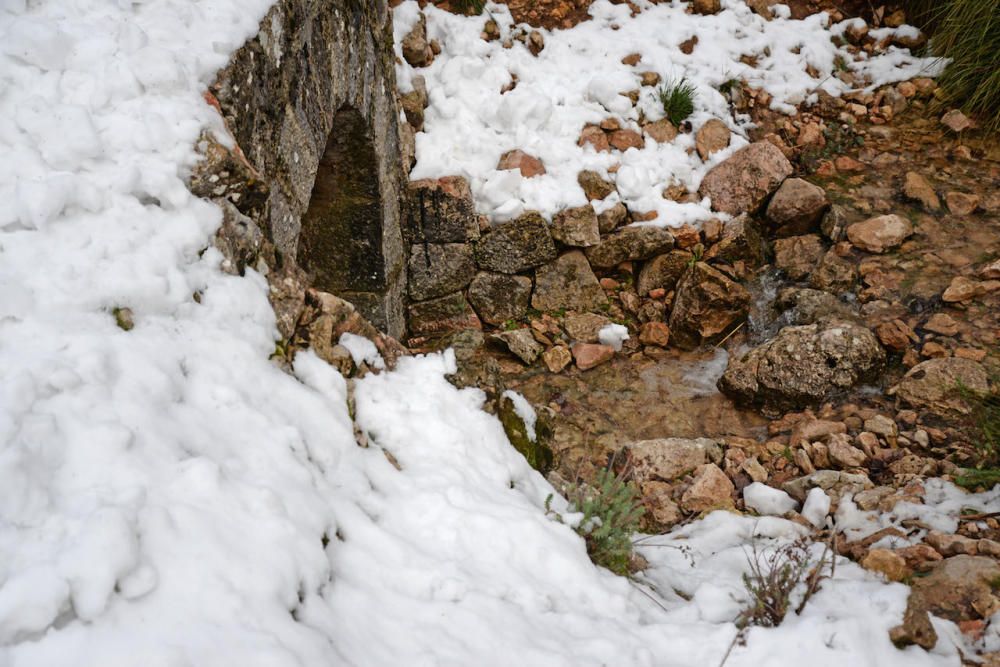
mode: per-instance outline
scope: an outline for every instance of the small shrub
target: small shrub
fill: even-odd
[[[593,485],[575,484],[568,489],[566,495],[569,502],[569,511],[582,513],[583,517],[575,529],[585,540],[588,552],[593,562],[621,575],[629,574],[633,553],[633,536],[638,530],[644,510],[639,501],[637,489],[631,482],[627,482],[609,470],[603,469],[598,472]]]
[[[684,77],[677,81],[669,81],[658,89],[658,95],[666,117],[677,127],[694,112],[694,103],[696,96],[696,87],[689,82]]]
[[[803,538],[777,549],[765,555],[754,544],[748,558],[750,572],[743,575],[743,581],[749,597],[748,605],[736,620],[737,627],[744,629],[751,626],[774,627],[779,626],[793,606],[793,599],[798,593],[802,596],[794,610],[797,614],[801,612],[813,594],[817,591],[822,580],[833,574],[833,553],[827,563],[828,546],[817,561],[810,553],[811,543]]]

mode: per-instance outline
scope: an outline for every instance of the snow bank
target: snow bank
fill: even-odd
[[[727,0],[721,13],[710,16],[686,13],[687,3],[637,3],[645,9],[633,18],[628,4],[597,0],[589,9],[593,19],[568,30],[544,31],[545,47],[536,58],[517,40],[509,50],[501,46],[512,20],[507,6],[488,2],[488,9],[505,31],[500,41],[486,42],[480,36],[486,17],[459,17],[430,6],[426,7],[428,37],[439,41],[443,50],[428,68],[413,69],[402,59],[400,43],[418,17],[417,1],[407,0],[394,10],[400,87],[409,91],[414,74],[425,77],[430,100],[423,132],[417,135],[417,163],[410,176],[415,179],[458,174],[468,177],[480,211],[499,221],[533,209],[548,217],[562,209],[587,203],[576,177],[581,170],[595,170],[617,182],[618,193],[595,205],[599,212],[621,199],[635,212],[657,212],[656,224],[676,226],[713,217],[706,202],[682,204],[663,199],[664,188],[679,184],[694,193],[708,170],[746,144],[747,117],[734,117],[718,87],[737,77],[773,95],[772,108],[794,114],[795,105],[816,100],[818,90],[837,97],[851,88],[835,76],[838,57],[878,85],[934,73],[941,64],[898,49],[854,63],[854,57],[830,40],[837,30],[822,13],[798,21],[780,17],[768,22],[750,10],[742,0]],[[703,163],[694,150],[694,135],[682,133],[671,143],[659,144],[647,137],[644,148],[600,153],[576,145],[583,125],[615,116],[627,127],[637,130],[641,111],[649,121],[664,116],[654,87],[640,87],[640,72],[656,72],[665,81],[685,77],[698,89],[695,110],[690,119],[695,129],[711,118],[721,119],[735,132],[730,147]],[[501,154],[518,148],[542,160],[547,174],[523,179],[518,171],[496,169]],[[643,61],[633,68],[621,63],[623,56],[640,52]],[[680,45],[695,36],[699,40],[691,54],[682,53]],[[637,106],[620,93],[642,89]],[[745,55],[757,59],[753,67],[740,60]],[[516,76],[516,88],[502,94]]]

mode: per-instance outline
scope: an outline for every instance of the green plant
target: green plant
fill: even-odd
[[[964,469],[955,479],[956,484],[968,488],[986,487],[991,488],[1000,482],[1000,410],[1000,392],[994,391],[983,394],[976,392],[959,382],[956,389],[960,397],[967,403],[971,410],[969,422],[967,429],[975,445],[980,461],[976,468]],[[997,386],[995,378],[993,386]]]
[[[485,0],[451,0],[451,7],[457,12],[464,14],[470,14],[478,15],[482,13],[485,6]]]
[[[695,86],[684,78],[676,81],[672,80],[667,82],[658,89],[658,96],[663,108],[665,116],[675,125],[679,125],[693,113],[695,100],[697,95]]]
[[[637,490],[634,485],[607,469],[601,469],[597,474],[593,484],[573,484],[566,491],[570,511],[583,514],[575,529],[585,540],[588,552],[593,562],[621,575],[628,575],[633,553],[633,536],[638,530],[644,510],[639,501]],[[550,512],[551,495],[546,501],[546,509]],[[561,521],[563,516],[555,514]]]

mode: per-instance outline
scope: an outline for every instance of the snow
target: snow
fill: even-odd
[[[718,512],[664,536],[637,537],[652,567],[634,583],[591,565],[582,538],[546,511],[565,512],[566,502],[508,443],[498,420],[483,410],[485,395],[476,389],[457,390],[444,377],[456,368],[452,352],[400,360],[396,371],[368,375],[353,385],[354,415],[348,410],[348,382],[310,351],[297,354],[291,374],[269,361],[278,335],[264,277],[250,269],[242,279],[220,271],[221,255],[209,243],[222,215],[184,187],[200,131],[222,127],[200,93],[232,52],[255,30],[271,0],[67,0],[42,4],[7,0],[0,7],[0,258],[0,666],[244,665],[248,667],[427,665],[650,666],[718,664],[735,634],[749,543],[774,546],[801,536],[803,529],[787,521]],[[803,613],[775,629],[754,629],[727,665],[798,664],[958,665],[955,648],[895,650],[885,633],[902,615],[907,594],[844,561]],[[490,63],[455,59],[456,86]],[[113,310],[131,308],[136,326],[128,332],[117,327]],[[370,360],[371,348],[347,337],[344,346]],[[942,513],[958,503],[942,486]]]
[[[598,0],[589,8],[593,19],[566,30],[542,31],[546,45],[536,58],[519,40],[506,50],[502,42],[511,36],[512,20],[507,6],[488,2],[487,9],[501,27],[501,39],[489,43],[480,37],[486,16],[464,17],[426,6],[428,37],[439,41],[442,51],[429,67],[413,68],[402,59],[400,42],[416,22],[420,11],[416,0],[407,0],[394,9],[394,31],[398,58],[397,77],[402,89],[408,91],[416,74],[425,77],[429,98],[423,131],[416,136],[417,162],[411,174],[413,179],[460,175],[468,178],[479,210],[498,222],[535,209],[548,218],[560,210],[588,203],[576,179],[580,170],[594,170],[617,183],[618,193],[593,204],[599,213],[621,199],[635,212],[657,214],[653,224],[673,226],[714,218],[707,200],[681,204],[663,198],[663,189],[677,184],[695,193],[707,171],[746,144],[750,118],[731,115],[729,104],[717,88],[735,77],[771,94],[773,109],[792,114],[799,103],[816,101],[820,90],[837,97],[853,89],[835,75],[841,58],[857,75],[870,78],[870,88],[940,71],[941,61],[915,57],[906,50],[891,47],[886,54],[858,59],[830,39],[844,31],[845,24],[831,25],[825,12],[800,20],[790,20],[788,9],[778,5],[775,20],[768,21],[752,12],[742,0],[724,0],[722,13],[710,16],[686,13],[687,4],[636,2],[644,11],[632,18],[629,4]],[[724,121],[734,133],[730,146],[703,162],[694,150],[694,134],[682,132],[673,142],[658,144],[647,136],[644,148],[600,153],[577,144],[583,126],[614,117],[627,128],[639,130],[640,115],[653,122],[663,117],[655,88],[640,86],[640,72],[656,72],[664,82],[684,77],[696,87],[695,111],[689,119],[695,131],[712,117]],[[496,169],[501,154],[517,148],[542,160],[546,174],[523,179],[518,171]],[[643,59],[635,68],[622,64],[622,57],[639,52]],[[695,36],[699,40],[691,54],[683,54],[679,45]],[[640,90],[639,103],[634,106],[621,92]],[[756,65],[747,65],[742,56],[756,57]],[[517,76],[517,87],[501,93]]]
[[[508,398],[512,401],[515,412],[524,424],[528,438],[532,442],[536,442],[536,432],[535,427],[537,420],[537,415],[534,409],[524,396],[517,392],[512,390],[505,390],[501,396]]]
[[[630,338],[627,327],[616,323],[612,323],[601,328],[598,333],[598,339],[601,344],[610,346],[617,352],[621,351],[623,343]]]
[[[375,344],[368,339],[345,331],[341,336],[338,341],[340,345],[347,349],[350,354],[355,365],[366,363],[371,367],[380,370],[385,368],[385,364]]]
[[[785,492],[759,482],[755,482],[743,488],[743,495],[745,506],[761,515],[781,516],[798,508],[798,503]]]
[[[810,490],[805,499],[801,512],[802,516],[814,526],[818,528],[822,528],[826,524],[826,520],[831,508],[832,500],[823,490],[817,487]]]

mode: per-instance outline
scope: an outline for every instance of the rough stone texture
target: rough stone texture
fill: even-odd
[[[509,440],[516,450],[522,454],[533,468],[543,473],[551,469],[555,457],[549,445],[551,438],[551,428],[546,428],[546,423],[543,417],[544,412],[538,411],[538,418],[535,424],[535,437],[531,438],[523,420],[518,414],[513,401],[509,396],[503,395],[499,398],[497,415]]]
[[[640,483],[651,481],[669,482],[694,471],[703,464],[722,461],[722,448],[717,441],[705,438],[690,439],[680,438],[662,438],[642,441],[629,444],[624,449],[633,478]]]
[[[819,263],[825,253],[825,249],[819,236],[815,234],[795,236],[777,240],[774,245],[775,259],[775,267],[784,271],[789,278],[796,281],[806,279]]]
[[[624,224],[628,216],[628,211],[624,204],[620,203],[616,203],[610,208],[604,211],[598,215],[598,224],[600,233],[609,233],[613,231],[623,224]]]
[[[242,214],[236,206],[226,199],[215,200],[223,212],[223,222],[216,234],[213,245],[223,254],[222,270],[233,275],[244,275],[245,268],[255,266],[263,249],[264,237],[263,232],[252,218]]]
[[[610,360],[614,357],[615,351],[611,346],[598,344],[584,343],[577,343],[572,348],[572,354],[578,368],[583,371],[589,370]]]
[[[694,0],[692,3],[692,8],[695,13],[706,15],[715,14],[721,11],[721,4],[720,0]]]
[[[597,245],[600,241],[600,233],[597,215],[591,205],[587,205],[563,210],[554,216],[551,228],[551,232],[554,239],[567,246],[586,247]]]
[[[927,360],[915,366],[907,373],[892,392],[907,405],[945,417],[951,417],[968,415],[971,411],[970,406],[961,396],[957,388],[960,383],[971,392],[984,393],[989,389],[987,372],[982,365],[974,361],[957,357]]]
[[[837,293],[849,292],[858,280],[858,272],[857,265],[848,259],[839,256],[832,248],[823,257],[819,264],[812,273],[810,277],[810,285],[817,289]]]
[[[555,259],[556,249],[550,232],[549,225],[537,212],[528,212],[513,220],[497,224],[476,245],[476,260],[480,268],[491,271],[513,274],[538,266]]]
[[[497,166],[497,170],[511,170],[518,169],[523,178],[531,178],[535,176],[545,174],[546,170],[541,160],[518,149],[504,153],[501,157]]]
[[[674,244],[674,239],[670,232],[658,227],[645,226],[626,227],[606,237],[597,245],[586,249],[586,256],[592,265],[601,268],[612,268],[625,261],[646,259],[671,249]]]
[[[739,358],[732,357],[725,372],[719,381],[719,389],[742,403],[762,405],[774,409],[793,409],[817,404],[840,392],[845,391],[861,383],[875,380],[885,364],[885,354],[874,334],[866,328],[852,323],[836,320],[827,320],[815,324],[783,328],[775,337]]]
[[[642,149],[644,146],[644,140],[640,134],[634,130],[626,129],[620,129],[610,133],[609,140],[609,144],[614,148],[621,151],[625,151],[631,148]]]
[[[588,200],[602,200],[616,190],[614,184],[602,177],[598,172],[589,170],[579,172],[577,180]]]
[[[991,558],[960,555],[942,561],[933,568],[929,575],[916,579],[912,582],[903,624],[892,629],[889,634],[893,642],[900,646],[915,644],[927,649],[933,648],[937,641],[937,635],[930,623],[928,613],[956,623],[967,620],[988,618],[1000,608],[1000,600],[995,595],[993,585],[1000,576],[1000,565]]]
[[[408,210],[407,229],[412,242],[455,243],[465,243],[479,238],[479,225],[470,186],[464,177],[452,176],[439,179],[427,179],[410,182],[408,192]]]
[[[702,125],[696,135],[696,149],[702,160],[707,160],[715,153],[729,146],[731,138],[731,132],[724,122],[716,118],[712,118]]]
[[[720,468],[713,463],[701,465],[697,470],[694,479],[691,485],[681,498],[681,507],[690,512],[704,512],[716,509],[733,507],[734,503],[733,498],[735,488],[732,482]]]
[[[637,291],[640,296],[646,296],[651,290],[658,289],[672,290],[691,262],[693,256],[690,252],[679,250],[673,250],[667,253],[657,256],[644,263],[640,271],[637,283]]]
[[[344,1],[278,0],[262,20],[259,33],[234,54],[210,89],[239,148],[267,188],[266,201],[255,211],[252,197],[231,201],[266,230],[281,264],[301,263],[317,287],[352,299],[372,322],[397,337],[404,327],[405,254],[400,223],[400,207],[404,190],[392,43],[382,37],[392,31],[387,0],[358,3]]]
[[[401,46],[404,59],[411,65],[415,67],[424,67],[430,64],[434,55],[427,38],[426,29],[426,17],[421,13],[417,22],[408,34],[404,36]]]
[[[752,266],[760,266],[764,260],[764,243],[760,228],[754,219],[747,215],[741,215],[725,223],[721,237],[718,242],[711,246],[704,256],[707,261],[720,261],[732,264],[738,261],[743,261]]]
[[[567,346],[555,346],[543,353],[543,361],[551,373],[559,373],[568,365],[572,362],[572,354]]]
[[[669,343],[670,329],[664,322],[650,321],[642,325],[639,337],[639,341],[644,345],[652,345],[665,348]]]
[[[868,570],[880,573],[889,581],[899,582],[911,574],[904,558],[892,550],[886,549],[872,549],[861,562],[862,567]]]
[[[746,317],[749,308],[750,296],[746,289],[728,278],[718,270],[703,262],[697,262],[683,276],[677,286],[673,309],[669,321],[669,325],[675,345],[683,349],[693,349],[704,343],[715,342],[730,331],[734,325]]]
[[[607,298],[583,253],[579,251],[571,251],[565,253],[552,263],[543,265],[536,270],[534,294],[531,299],[532,307],[538,310],[547,311],[562,309],[586,311],[597,308],[607,303]]]
[[[570,341],[586,343],[596,343],[599,339],[599,331],[612,322],[605,316],[594,313],[580,313],[567,316],[563,322],[563,327]]]
[[[913,226],[907,219],[895,214],[889,214],[871,218],[851,225],[846,230],[847,237],[854,246],[871,253],[881,254],[898,246],[913,234]]]
[[[712,169],[705,177],[699,189],[700,194],[711,198],[713,209],[732,215],[755,212],[764,202],[793,171],[792,166],[782,152],[770,142],[760,141],[740,149],[729,158]]]
[[[978,195],[952,191],[945,194],[945,198],[949,211],[954,214],[960,216],[966,216],[972,214],[979,205],[980,199]]]
[[[667,119],[662,119],[657,121],[649,123],[643,126],[643,129],[648,136],[658,143],[668,143],[674,140],[678,134],[677,128]]]
[[[526,328],[523,328],[492,334],[492,338],[501,342],[512,353],[524,362],[525,364],[530,365],[541,355],[544,350],[544,346],[537,342],[532,334],[531,330]]]
[[[927,211],[932,212],[938,211],[941,207],[940,200],[930,183],[921,175],[912,171],[906,173],[903,189],[904,196],[912,200],[920,202]]]
[[[847,209],[837,204],[833,204],[824,215],[820,223],[820,230],[824,237],[835,243],[844,239],[846,235],[846,229],[849,224]]]
[[[840,319],[852,320],[856,318],[856,313],[845,303],[829,292],[807,288],[800,288],[794,287],[781,290],[775,303],[783,312],[789,323],[801,325],[814,323],[825,317],[836,317]]]
[[[522,317],[528,310],[532,287],[532,281],[528,277],[497,273],[479,272],[473,279],[469,286],[468,299],[482,320],[490,324],[497,326],[509,320]]]
[[[459,292],[454,294],[423,302],[413,304],[408,307],[408,321],[410,333],[416,335],[436,335],[469,329],[481,329],[480,321],[463,294]]]
[[[802,179],[790,178],[783,182],[768,205],[766,214],[774,234],[777,238],[806,234],[814,231],[830,204],[823,189]]]
[[[472,247],[466,244],[432,244],[412,244],[408,265],[409,278],[408,287],[410,298],[416,301],[422,301],[438,297],[461,290],[470,283],[476,272]]]
[[[852,473],[830,470],[822,470],[788,481],[782,485],[782,489],[798,501],[804,502],[809,491],[814,488],[820,488],[836,501],[846,494],[854,494],[875,487],[865,474]]]

